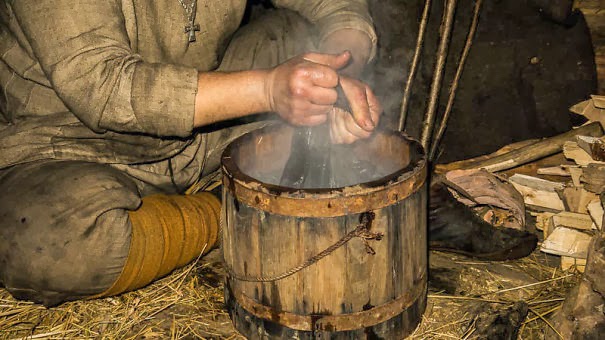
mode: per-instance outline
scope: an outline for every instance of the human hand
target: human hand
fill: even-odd
[[[348,102],[351,112],[348,112],[342,108],[334,107],[330,112],[330,136],[333,143],[340,144],[350,144],[360,139],[364,139],[370,137],[378,123],[380,115],[382,112],[382,106],[368,85],[356,79],[341,76],[340,83],[342,91]]]
[[[289,60],[279,65],[270,71],[265,83],[265,90],[268,102],[271,110],[278,113],[283,119],[292,124],[297,125],[312,126],[324,123],[338,97],[336,87],[339,83],[339,76],[337,71],[347,65],[351,57],[350,52],[344,52],[336,55],[313,53],[307,53]]]

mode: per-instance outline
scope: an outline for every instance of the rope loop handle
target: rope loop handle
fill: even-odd
[[[335,243],[317,254],[311,257],[299,265],[288,270],[278,275],[269,277],[259,276],[254,277],[252,276],[241,275],[234,272],[230,266],[226,265],[225,267],[229,275],[235,279],[246,282],[271,282],[280,280],[290,276],[318,262],[318,261],[331,254],[354,238],[360,238],[364,243],[366,252],[371,255],[375,255],[376,253],[369,243],[370,240],[380,241],[384,236],[383,232],[370,232],[375,215],[373,212],[366,212],[361,214],[360,219],[360,223],[357,227]]]

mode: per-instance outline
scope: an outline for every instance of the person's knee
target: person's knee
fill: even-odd
[[[52,161],[21,165],[4,172],[0,182],[0,234],[5,241],[0,244],[0,280],[16,297],[29,299],[49,305],[98,293],[109,287],[120,273],[128,252],[130,241],[130,226],[127,210],[135,210],[141,203],[135,183],[124,174],[108,166],[93,163]]]

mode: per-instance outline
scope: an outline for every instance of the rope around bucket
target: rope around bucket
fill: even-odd
[[[242,281],[249,282],[271,282],[280,280],[290,276],[316,263],[320,260],[329,255],[347,243],[352,239],[356,237],[360,238],[364,242],[366,252],[371,255],[377,254],[369,244],[368,240],[373,240],[380,241],[384,235],[383,233],[370,231],[375,215],[373,212],[367,212],[360,215],[360,223],[355,229],[348,233],[338,241],[317,254],[311,257],[299,265],[288,270],[278,275],[269,277],[259,276],[249,276],[237,274],[229,266],[225,266],[228,273],[232,278]]]

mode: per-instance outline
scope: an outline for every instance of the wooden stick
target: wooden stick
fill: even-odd
[[[438,50],[437,55],[427,110],[424,117],[423,126],[421,137],[421,143],[425,150],[428,150],[435,120],[435,116],[442,84],[444,71],[448,52],[451,34],[453,27],[455,10],[458,0],[447,0],[444,18],[441,29],[442,29],[441,39]]]
[[[576,135],[581,135],[599,137],[603,135],[603,131],[599,122],[594,122],[587,125],[577,128],[556,136],[548,138],[542,140],[524,147],[502,154],[493,157],[472,162],[462,165],[462,169],[484,168],[491,172],[495,172],[510,169],[551,155],[561,151],[564,143],[567,141],[574,140]]]
[[[457,90],[461,76],[477,30],[479,20],[479,16],[483,0],[477,0],[474,7],[474,14],[463,51],[461,55],[457,70],[451,87],[450,88],[448,102],[444,113],[437,133],[432,143],[429,155],[429,161],[433,161],[438,147],[445,131],[453,106],[455,99]]]
[[[432,0],[426,0],[421,20],[414,54],[404,91],[400,112],[400,117],[398,130],[404,132],[412,86],[417,70],[421,53],[423,49],[426,32]]]

